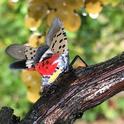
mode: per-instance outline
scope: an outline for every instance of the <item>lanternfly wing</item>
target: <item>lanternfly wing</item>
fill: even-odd
[[[10,45],[10,46],[6,48],[6,53],[17,60],[17,61],[11,64],[10,67],[14,69],[20,69],[31,68],[33,66],[34,62],[35,55],[37,50],[37,48],[33,48],[29,46],[16,44],[14,44]]]
[[[27,69],[25,62],[26,64],[26,60],[18,60],[20,61],[16,61],[11,64],[10,63],[10,68],[13,69]]]
[[[46,38],[46,42],[47,44],[50,48],[53,53],[57,53],[61,54],[65,52],[66,51],[68,51],[68,47],[66,34],[64,30],[64,28],[61,21],[57,18],[53,21],[53,23],[51,29],[50,29]]]
[[[6,48],[6,53],[12,57],[18,60],[21,60],[26,59],[24,49],[25,51],[25,47],[26,46],[17,44],[13,44],[9,46]]]
[[[39,46],[36,52],[36,54],[34,60],[34,64],[37,64],[38,63],[40,59],[43,55],[45,52],[46,51],[50,48],[49,47],[48,45],[41,45],[40,48]],[[49,56],[50,55],[46,56],[49,57]]]
[[[31,46],[26,46],[25,49],[26,62],[26,66],[27,68],[31,68],[34,67],[34,61],[37,50],[37,48],[29,47]]]
[[[24,49],[25,56],[27,60],[33,60],[35,57],[35,53],[36,55],[37,48],[34,48],[29,46],[25,46],[25,51]]]
[[[85,62],[81,57],[77,55],[72,61],[70,65],[71,66],[75,69],[79,67],[87,67],[88,66]]]

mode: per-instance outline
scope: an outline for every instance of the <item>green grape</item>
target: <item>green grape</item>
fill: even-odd
[[[38,47],[39,45],[44,43],[45,41],[44,35],[43,37],[40,33],[34,33],[29,37],[28,44],[29,46],[34,47]]]
[[[28,14],[29,16],[34,18],[37,19],[41,18],[42,16],[42,18],[46,16],[48,8],[47,7],[44,3],[36,3],[32,4],[29,4],[28,10]]]
[[[101,2],[99,1],[93,0],[95,1],[90,2],[92,1],[90,1],[85,4],[86,11],[89,13],[96,14],[101,12],[102,8]]]
[[[57,12],[53,11],[52,11],[48,14],[47,19],[47,24],[50,26],[53,21],[57,16]]]
[[[25,26],[31,30],[33,31],[38,30],[36,29],[40,26],[41,22],[41,19],[35,20],[37,19],[31,18],[33,17],[26,16],[25,21]]]
[[[62,20],[64,24],[64,27],[69,31],[73,32],[78,30],[81,24],[81,20],[78,14],[76,14],[73,12],[66,11],[68,12],[63,11],[65,12],[64,15],[60,16],[60,17]],[[76,21],[75,22],[75,20],[76,20]]]
[[[68,9],[74,10],[81,9],[79,8],[83,7],[83,1],[81,0],[71,0],[67,1],[67,5]],[[66,1],[66,0],[65,0],[65,1]]]
[[[40,81],[41,76],[36,72],[34,71],[23,70],[21,74],[21,78],[24,84],[26,85],[27,89],[27,98],[30,102],[34,102],[33,103],[37,101],[40,96],[40,94],[39,96],[41,82]]]

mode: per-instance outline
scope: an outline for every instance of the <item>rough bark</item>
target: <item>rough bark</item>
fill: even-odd
[[[74,120],[83,113],[87,110],[103,102],[119,92],[124,90],[124,52],[120,55],[115,57],[110,60],[94,65],[84,68],[78,68],[74,70],[73,69],[66,73],[62,76],[52,85],[46,88],[45,89],[40,99],[33,105],[32,109],[28,112],[23,120],[21,120],[20,124],[43,124],[41,123],[48,124],[73,124]]]
[[[16,116],[13,114],[14,110],[8,107],[2,107],[2,109],[0,111],[0,124],[19,124],[20,118]]]

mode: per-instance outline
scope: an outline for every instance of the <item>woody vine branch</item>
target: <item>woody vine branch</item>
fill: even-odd
[[[124,90],[124,53],[122,53],[122,54],[111,59],[105,62],[99,63],[101,64],[92,65],[88,67],[84,68],[78,68],[75,70],[71,70],[58,79],[52,86],[46,89],[45,90],[42,97],[34,104],[32,108],[21,122],[21,124],[32,124],[38,123],[38,124],[42,122],[46,124],[72,124],[77,117],[80,113],[84,113],[87,110],[103,102],[111,97],[116,94]]]

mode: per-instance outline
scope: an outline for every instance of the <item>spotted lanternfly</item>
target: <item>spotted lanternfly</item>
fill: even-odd
[[[60,75],[69,70],[70,66],[74,68],[77,68],[77,66],[81,66],[85,67],[87,66],[85,62],[78,56],[76,56],[69,66],[69,57],[68,44],[66,34],[64,30],[64,28],[60,20],[58,18],[54,20],[50,29],[46,37],[46,45],[41,45],[41,46],[37,48],[33,48],[29,46],[23,45],[14,44],[7,47],[6,52],[11,56],[17,60],[17,61],[11,64],[10,67],[14,69],[26,69],[38,71],[42,76],[42,84],[44,85],[48,85],[56,80]]]

